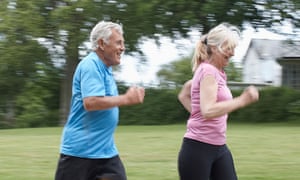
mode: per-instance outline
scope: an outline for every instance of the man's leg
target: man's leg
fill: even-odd
[[[55,176],[55,180],[75,180],[73,179],[80,180],[86,180],[87,178],[87,170],[89,166],[89,161],[90,160],[81,158],[70,156],[64,155],[60,155],[60,156],[56,172]]]

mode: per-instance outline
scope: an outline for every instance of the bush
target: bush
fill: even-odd
[[[292,119],[295,120],[295,114],[299,113],[299,107],[300,91],[283,87],[277,88],[271,87],[273,88],[267,88],[260,91],[260,98],[258,102],[247,107],[236,111],[230,114],[230,121],[241,122],[284,122],[288,121]],[[240,91],[234,91],[233,94],[237,96],[242,92]],[[300,121],[299,115],[298,120]]]
[[[229,116],[229,121],[236,122],[240,122],[255,123],[259,122],[263,123],[270,122],[281,122],[296,121],[300,122],[300,91],[283,87],[277,88],[273,87],[260,90],[260,99],[258,102],[239,110],[232,112]],[[189,114],[183,107],[177,99],[178,90],[170,89],[150,89],[146,89],[146,96],[143,104],[120,108],[120,124],[131,125],[131,124],[140,125],[153,125],[166,124],[185,123],[188,118]],[[242,90],[235,90],[232,91],[234,98],[235,97],[241,94]],[[122,87],[123,92],[128,88]]]
[[[170,89],[154,89],[150,88],[146,90],[146,94],[143,105],[137,105],[126,107],[120,107],[120,124],[124,124],[129,125],[129,124],[148,125],[169,124],[180,123],[185,122],[188,117],[188,113],[184,109],[177,99],[177,91]]]

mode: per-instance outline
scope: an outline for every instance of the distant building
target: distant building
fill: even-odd
[[[244,57],[242,62],[243,66],[243,83],[250,83],[263,84],[275,86],[287,86],[295,88],[300,89],[300,42],[290,42],[283,40],[256,39],[255,39],[252,39],[250,43],[247,51]]]
[[[282,85],[285,86],[292,87],[296,89],[300,89],[300,42],[298,41],[296,42],[292,42],[288,45],[286,47],[282,48],[282,54],[277,60],[282,67]]]

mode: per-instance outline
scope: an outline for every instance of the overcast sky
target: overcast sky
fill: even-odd
[[[121,80],[131,84],[145,83],[148,84],[156,84],[157,82],[156,72],[161,69],[161,65],[169,63],[191,54],[195,46],[196,40],[200,39],[199,38],[199,33],[193,32],[192,31],[190,39],[185,39],[177,40],[174,42],[167,38],[163,38],[161,42],[161,46],[159,48],[152,39],[145,42],[141,46],[141,48],[144,52],[147,58],[147,62],[146,66],[138,64],[140,62],[137,58],[125,55],[124,54],[121,60],[121,72],[116,72],[115,74],[117,80]],[[272,33],[263,29],[258,32],[254,32],[254,30],[250,28],[242,32],[242,37],[241,41],[239,45],[235,50],[235,56],[231,59],[236,62],[240,62],[244,55],[250,42],[251,38],[266,39],[283,39],[283,36]]]

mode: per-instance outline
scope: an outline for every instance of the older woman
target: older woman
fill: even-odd
[[[234,55],[234,50],[238,43],[239,37],[239,31],[236,27],[229,24],[222,23],[212,29],[206,34],[202,36],[197,44],[192,61],[194,75],[192,79],[186,82],[178,96],[180,101],[186,109],[191,113],[187,123],[187,130],[184,136],[178,159],[178,167],[179,175],[181,180],[236,180],[237,178],[231,153],[226,144],[226,130],[228,113],[248,105],[258,100],[259,96],[257,89],[252,86],[248,87],[239,97],[233,98],[231,92],[227,86],[227,81],[224,67],[228,65],[230,57]]]

